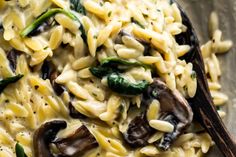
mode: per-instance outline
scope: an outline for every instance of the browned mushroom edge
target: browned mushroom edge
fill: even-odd
[[[22,52],[19,51],[15,49],[11,49],[7,54],[7,58],[9,62],[9,65],[12,71],[15,72],[16,71],[17,63],[17,56],[21,54]]]
[[[56,69],[52,62],[48,61],[44,61],[44,62],[41,69],[41,78],[45,80],[48,79],[49,79],[51,84],[53,88],[53,89],[58,96],[62,95],[63,92],[67,90],[66,89],[64,86],[57,83],[55,81],[59,74],[59,72],[54,69]],[[77,111],[70,102],[68,106],[69,110],[69,115],[73,118],[79,119],[83,119],[87,117]],[[71,98],[73,98],[73,95],[70,93]]]
[[[48,122],[47,122],[40,127],[40,128],[36,130],[33,137],[34,155],[36,157],[67,157],[75,157],[83,155],[85,153],[91,149],[92,149],[98,146],[98,144],[93,136],[89,131],[86,126],[83,125],[80,127],[72,134],[67,137],[63,138],[56,139],[56,136],[59,131],[66,128],[68,126],[67,125],[66,121],[62,120],[56,120]],[[50,150],[50,145],[54,144],[58,150],[59,153],[55,154]]]
[[[68,108],[69,108],[69,113],[70,117],[74,118],[75,119],[85,119],[88,117],[84,115],[77,111],[73,105],[72,105],[70,101]]]
[[[98,146],[98,144],[96,140],[93,136],[89,131],[85,125],[82,125],[81,127],[76,130],[74,134],[71,135],[66,138],[58,139],[53,142],[56,145],[62,156],[75,157],[81,156],[84,155],[85,152]]]
[[[54,157],[50,150],[50,144],[55,138],[57,134],[61,129],[65,129],[67,127],[67,123],[65,121],[59,120],[53,120],[55,121],[51,121],[44,124],[38,129],[35,132],[33,137],[34,155],[36,157]]]
[[[159,79],[155,79],[154,81],[143,94],[142,105],[146,107],[147,111],[149,105],[152,101],[152,100],[156,99],[160,102],[161,112],[161,116],[158,118],[161,120],[167,121],[173,125],[174,125],[174,131],[170,133],[165,133],[162,139],[154,144],[163,150],[167,150],[170,146],[173,141],[189,126],[192,121],[193,117],[193,113],[191,108],[186,100],[177,90],[173,91],[168,88],[164,82]],[[132,147],[139,147],[147,145],[148,143],[147,141],[155,131],[154,129],[150,127],[146,118],[146,111],[140,115],[134,118],[129,125],[127,131],[123,134],[126,142]]]
[[[49,79],[56,94],[59,96],[65,91],[65,87],[61,85],[56,83],[55,80],[58,77],[59,73],[59,72],[54,69],[56,69],[55,66],[56,65],[54,65],[49,61],[44,61],[44,62],[41,69],[41,75],[42,79],[47,80],[45,79]]]

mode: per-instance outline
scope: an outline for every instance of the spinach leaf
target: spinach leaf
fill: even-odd
[[[86,11],[83,5],[81,5],[80,0],[70,0],[70,6],[72,10],[76,10],[75,11],[84,15],[86,15]]]
[[[91,73],[95,76],[99,78],[101,78],[109,74],[114,72],[118,72],[118,70],[117,69],[113,69],[109,67],[105,67],[99,66],[97,67],[92,67],[89,69]]]
[[[9,84],[17,82],[17,81],[23,77],[24,76],[20,74],[12,77],[10,77],[6,78],[0,81],[0,94]]]
[[[23,147],[18,143],[16,143],[15,147],[16,157],[27,157],[27,156],[24,151]]]
[[[36,29],[43,23],[48,19],[58,13],[62,13],[69,17],[70,18],[74,20],[78,20],[78,18],[72,13],[63,9],[57,8],[53,8],[55,9],[51,9],[46,12],[40,16],[32,23],[25,28],[23,30],[20,34],[22,37],[25,37],[34,30]]]
[[[113,73],[109,75],[108,76],[107,81],[108,79],[108,85],[111,90],[120,94],[129,95],[135,95],[142,94],[144,90],[146,90],[149,84],[147,81],[141,81],[137,83],[132,83],[128,80],[124,78],[118,74],[117,73]]]
[[[140,66],[145,68],[146,69],[152,68],[150,66],[137,61],[129,61],[115,57],[109,57],[107,58],[103,60],[102,59],[101,66],[105,67],[109,67],[116,68],[122,70],[127,70],[133,67],[140,67]]]
[[[80,0],[70,0],[70,6],[72,10],[76,10],[75,11],[84,15],[86,15],[86,10],[82,4],[81,5]],[[84,42],[87,43],[87,36],[84,28],[81,22],[80,21],[80,25],[79,29],[81,32],[81,36]]]
[[[152,67],[148,65],[144,64],[140,62],[134,61],[129,61],[115,57],[109,57],[105,59],[104,59],[99,66],[90,68],[90,72],[95,76],[99,78],[101,78],[107,75],[115,72],[117,73],[121,73],[134,67],[140,67],[140,66],[145,68],[146,69],[151,69],[152,71]]]
[[[99,66],[90,68],[90,72],[95,76],[99,78],[101,78],[105,76],[109,76],[107,77],[108,81],[108,85],[111,90],[120,94],[129,95],[137,95],[143,93],[143,91],[147,88],[148,84],[148,82],[146,81],[141,81],[137,83],[133,83],[126,79],[122,77],[119,73],[125,72],[127,70],[133,67],[137,67],[141,66],[146,68],[150,68],[149,66],[144,64],[140,62],[134,61],[129,61],[117,58],[118,57],[110,57],[105,59],[104,59]]]

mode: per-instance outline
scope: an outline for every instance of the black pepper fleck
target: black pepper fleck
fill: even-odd
[[[35,90],[36,90],[40,87],[37,85],[34,86]]]

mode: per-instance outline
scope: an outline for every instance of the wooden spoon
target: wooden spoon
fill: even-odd
[[[217,112],[216,108],[213,103],[212,97],[211,97],[206,77],[204,68],[204,64],[201,52],[199,46],[199,42],[197,38],[196,34],[189,19],[185,13],[179,5],[179,8],[182,15],[183,23],[188,29],[187,31],[181,34],[176,36],[176,39],[179,44],[187,44],[191,46],[191,51],[182,58],[185,60],[193,64],[193,68],[197,75],[197,90],[196,94],[194,98],[188,100],[191,105],[194,115],[195,119],[205,128],[212,138],[225,157],[236,157],[236,143],[235,139],[231,136],[229,132],[226,128],[222,120],[219,116]]]

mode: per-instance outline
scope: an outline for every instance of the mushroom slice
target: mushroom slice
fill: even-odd
[[[151,102],[156,99],[160,102],[161,113],[159,119],[171,123],[174,127],[174,132],[164,134],[164,136],[161,140],[156,142],[155,145],[164,150],[168,149],[173,141],[189,126],[192,121],[193,117],[193,113],[190,106],[187,101],[177,90],[173,91],[168,88],[164,82],[159,79],[154,79],[154,81],[147,89],[143,94],[142,102],[141,107],[142,112],[140,113],[129,123],[127,131],[123,133],[125,141],[132,147],[139,147],[144,146],[148,144],[148,140],[155,131],[156,130],[150,127],[147,118],[147,109]]]
[[[139,147],[144,146],[148,144],[148,140],[152,134],[154,130],[149,126],[148,122],[145,117],[144,114],[140,116],[136,116],[130,123],[128,127],[128,130],[123,134],[124,138],[125,141],[132,147]]]
[[[67,123],[65,121],[61,120],[53,120],[55,121],[51,121],[44,124],[38,129],[36,131],[34,134],[33,138],[34,156],[37,157],[54,157],[50,150],[50,144],[55,138],[57,134],[61,129],[65,129],[67,127]]]
[[[167,150],[172,142],[174,140],[189,126],[192,121],[193,117],[193,113],[191,108],[187,101],[177,90],[173,91],[168,88],[164,82],[159,79],[155,79],[153,83],[149,86],[146,93],[144,93],[144,100],[149,100],[148,103],[151,100],[155,99],[159,100],[159,101],[161,105],[161,116],[159,119],[169,122],[175,126],[174,131],[170,133],[166,133],[158,145],[158,147],[162,148],[163,150]]]
[[[12,71],[15,72],[16,71],[17,63],[17,58],[20,53],[21,55],[21,52],[15,49],[13,49],[9,51],[7,55],[7,58],[9,62],[9,65]]]
[[[61,138],[55,139],[57,134],[61,129],[66,129],[67,125],[66,121],[62,120],[53,120],[55,121],[51,121],[44,124],[38,129],[36,131],[33,138],[34,154],[35,157],[56,157],[54,156],[61,157],[76,157],[81,156],[86,152],[89,150],[98,146],[98,144],[96,140],[90,132],[85,125],[83,125],[77,129],[74,133],[65,138]],[[55,154],[51,152],[50,148],[51,144],[55,144],[56,148],[57,148],[59,153]]]
[[[69,107],[69,113],[70,117],[74,118],[75,119],[86,119],[87,117],[76,110],[74,106],[73,106],[71,102],[70,101],[69,105],[68,109]]]
[[[44,62],[41,69],[41,73],[42,73],[41,75],[42,79],[47,80],[45,79],[50,79],[50,81],[55,92],[59,97],[65,90],[66,90],[64,86],[61,85],[56,83],[55,80],[58,77],[59,73],[56,69],[52,62],[48,61],[44,61]]]
[[[75,157],[82,156],[85,152],[98,146],[98,144],[96,140],[90,132],[85,125],[83,125],[75,131],[74,134],[71,135],[65,138],[57,139],[57,140],[53,142],[56,146],[61,154],[60,155],[64,157]]]

